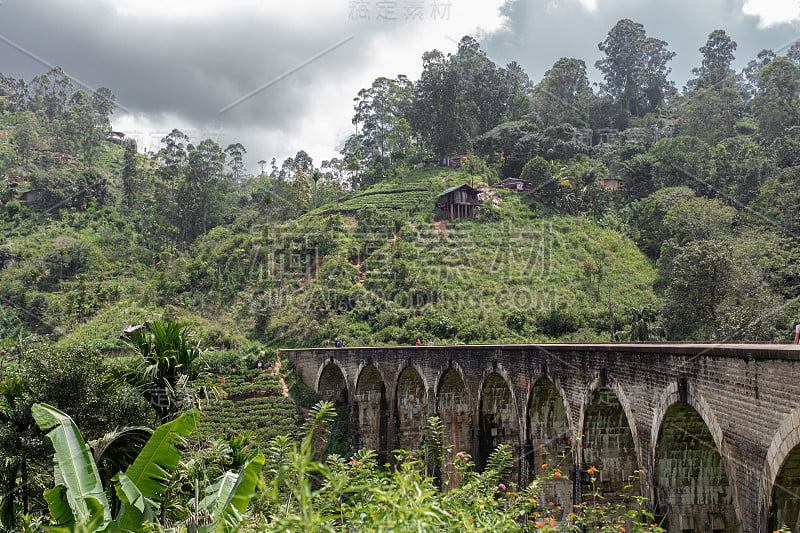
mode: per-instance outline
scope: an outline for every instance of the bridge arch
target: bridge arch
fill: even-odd
[[[510,480],[519,480],[519,462],[520,426],[514,393],[509,381],[499,372],[495,371],[489,373],[482,381],[479,393],[478,455],[478,466],[484,467],[489,457],[496,447],[501,444],[506,444],[510,446],[513,454]]]
[[[428,417],[428,388],[423,375],[418,368],[412,365],[407,365],[398,373],[395,388],[395,408],[396,442],[394,447],[408,451],[416,451],[422,442]]]
[[[634,416],[628,399],[623,390],[615,380],[606,381],[602,375],[598,374],[587,391],[588,402],[582,407],[582,435],[579,464],[582,468],[579,481],[584,493],[597,489],[608,502],[621,502],[620,494],[641,495],[641,479],[630,481],[630,476],[640,469],[642,455],[640,449]],[[586,471],[592,467],[596,468],[600,471],[593,476],[600,482],[596,488],[591,486],[591,475]],[[628,491],[623,488],[627,485],[632,485]]]
[[[574,434],[571,423],[570,408],[563,391],[554,380],[542,375],[529,389],[526,413],[526,430],[525,441],[527,453],[526,459],[531,478],[528,482],[539,475],[544,464],[555,466],[566,475],[548,482],[543,488],[543,501],[554,502],[563,509],[565,514],[572,510],[572,481],[575,472],[573,450],[567,449],[572,444]]]
[[[379,461],[386,460],[388,451],[387,446],[387,434],[389,410],[387,403],[386,383],[383,376],[376,366],[372,364],[366,364],[360,369],[354,395],[353,406],[356,416],[356,422],[359,430],[357,436],[361,440],[356,442],[355,448],[365,448],[373,450],[378,454]]]
[[[697,511],[699,504],[695,504],[695,510],[688,509],[678,513],[686,516],[685,523],[694,522],[697,528],[702,527],[704,522],[713,522],[715,517],[721,532],[742,523],[742,515],[737,484],[730,481],[733,468],[720,425],[715,414],[702,394],[697,391],[688,380],[682,379],[671,382],[661,392],[655,404],[653,419],[650,429],[650,459],[654,469],[651,477],[653,481],[649,497],[655,506],[659,500],[658,490],[662,491],[660,500],[665,500],[665,491],[678,489],[669,487],[659,486],[658,459],[658,445],[667,412],[674,406],[682,404],[689,406],[697,415],[697,419],[685,412],[687,427],[694,425],[694,432],[703,432],[699,425],[701,421],[711,440],[704,441],[706,450],[712,447],[721,460],[721,470],[717,475],[724,475],[723,491],[728,490],[734,515],[729,511],[701,517],[703,511]],[[689,461],[702,462],[698,454],[700,443],[695,441],[696,446],[688,446]],[[674,485],[685,482],[673,479],[666,483]],[[673,413],[673,424],[675,421],[675,413]],[[710,468],[706,463],[706,471]],[[717,460],[711,457],[712,462]]]
[[[785,523],[790,527],[792,531],[797,531],[800,526],[800,496],[800,449],[800,407],[796,409],[784,417],[775,434],[768,448],[764,470],[764,481],[765,489],[762,493],[765,497],[765,501],[760,503],[768,522],[766,526],[776,529]]]
[[[442,424],[445,458],[442,473],[442,484],[454,486],[460,482],[461,478],[452,463],[457,460],[456,453],[467,453],[472,455],[472,437],[474,429],[473,415],[471,407],[473,400],[465,381],[463,373],[459,367],[451,366],[438,376],[436,394],[436,410]]]
[[[348,429],[350,425],[350,404],[352,399],[351,388],[348,382],[341,364],[331,358],[323,363],[318,372],[315,390],[322,400],[333,402],[336,416],[330,427],[330,437],[327,441],[324,453],[346,456],[349,450],[348,445]]]
[[[331,384],[331,380],[338,380],[336,372],[337,370],[345,387],[345,391],[347,399],[351,398],[352,393],[350,385],[348,382],[344,366],[337,359],[331,358],[324,361],[319,367],[314,381],[315,385],[315,392],[320,395],[323,400],[329,400],[323,392],[323,388]],[[333,398],[329,401],[335,401]]]
[[[663,415],[657,439],[654,443],[654,455],[653,488],[657,513],[666,518],[667,529],[671,531],[700,530],[705,531],[709,530],[734,533],[739,530],[735,500],[724,460],[709,428],[699,411],[686,402],[678,401],[668,407]]]
[[[689,405],[698,412],[714,440],[715,446],[723,457],[726,455],[724,447],[723,433],[714,413],[705,400],[688,382],[673,381],[662,390],[656,403],[651,431],[651,437],[650,441],[653,447],[653,451],[666,412],[673,404],[682,402]]]

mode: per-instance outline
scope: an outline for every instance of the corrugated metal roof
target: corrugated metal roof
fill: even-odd
[[[448,194],[454,191],[463,187],[466,187],[476,193],[478,193],[471,186],[465,183],[460,185],[452,187],[444,191],[436,197],[440,197]]]

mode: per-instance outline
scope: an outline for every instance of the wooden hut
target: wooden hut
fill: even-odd
[[[436,197],[436,207],[440,209],[448,219],[473,219],[475,215],[474,207],[479,203],[478,196],[478,192],[467,184],[464,184],[447,189]]]

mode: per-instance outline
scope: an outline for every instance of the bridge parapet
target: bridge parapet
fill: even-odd
[[[545,457],[572,439],[576,444],[563,466],[570,472],[571,486],[549,487],[565,510],[587,490],[587,469],[595,465],[612,493],[632,470],[642,470],[640,491],[666,515],[669,531],[771,531],[777,522],[789,522],[795,532],[800,529],[800,349],[795,345],[732,344],[634,344],[585,344],[414,346],[283,350],[282,354],[294,363],[305,383],[326,398],[348,405],[352,448],[368,444],[384,453],[399,447],[410,448],[421,438],[422,417],[438,414],[443,419],[446,440],[458,450],[471,453],[480,463],[499,442],[513,445],[519,483],[525,485]]]

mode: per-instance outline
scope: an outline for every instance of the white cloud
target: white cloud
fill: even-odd
[[[800,22],[800,0],[745,0],[742,9],[743,14],[758,16],[760,20],[759,27],[764,28],[780,24],[793,23]]]
[[[581,5],[585,8],[590,11],[596,11],[598,7],[598,3],[597,0],[578,0]]]
[[[137,131],[147,150],[156,147],[158,139],[174,127],[188,133],[219,132],[224,143],[241,141],[248,150],[247,158],[252,170],[259,159],[285,158],[304,148],[317,162],[335,156],[344,140],[352,131],[353,99],[361,88],[368,87],[376,77],[403,74],[414,80],[420,75],[423,52],[436,48],[445,52],[455,52],[458,40],[467,33],[478,37],[500,30],[506,22],[499,10],[506,0],[424,0],[417,20],[407,21],[404,10],[409,3],[404,0],[394,1],[396,21],[378,18],[379,3],[375,0],[360,2],[368,8],[369,20],[355,20],[351,0],[271,2],[244,0],[230,3],[178,0],[165,4],[160,0],[138,0],[134,2],[113,2],[117,15],[140,27],[157,20],[159,26],[151,27],[152,39],[159,40],[172,30],[187,34],[187,28],[210,29],[219,24],[221,38],[201,31],[178,56],[194,53],[189,65],[179,63],[173,67],[195,77],[199,71],[206,78],[192,83],[210,95],[221,95],[215,111],[308,60],[334,43],[352,35],[352,40],[217,117],[221,128],[201,123],[202,119],[185,104],[183,113],[149,113],[140,105],[138,114],[115,117],[115,128],[124,131]],[[252,62],[247,68],[236,63],[236,56],[225,57],[228,46],[246,50],[244,55],[252,59],[262,57],[265,63]],[[231,21],[249,21],[240,29],[239,38],[232,38]],[[198,51],[197,43],[204,39],[207,43]],[[205,112],[206,120],[215,115]],[[203,101],[204,109],[211,105]]]

